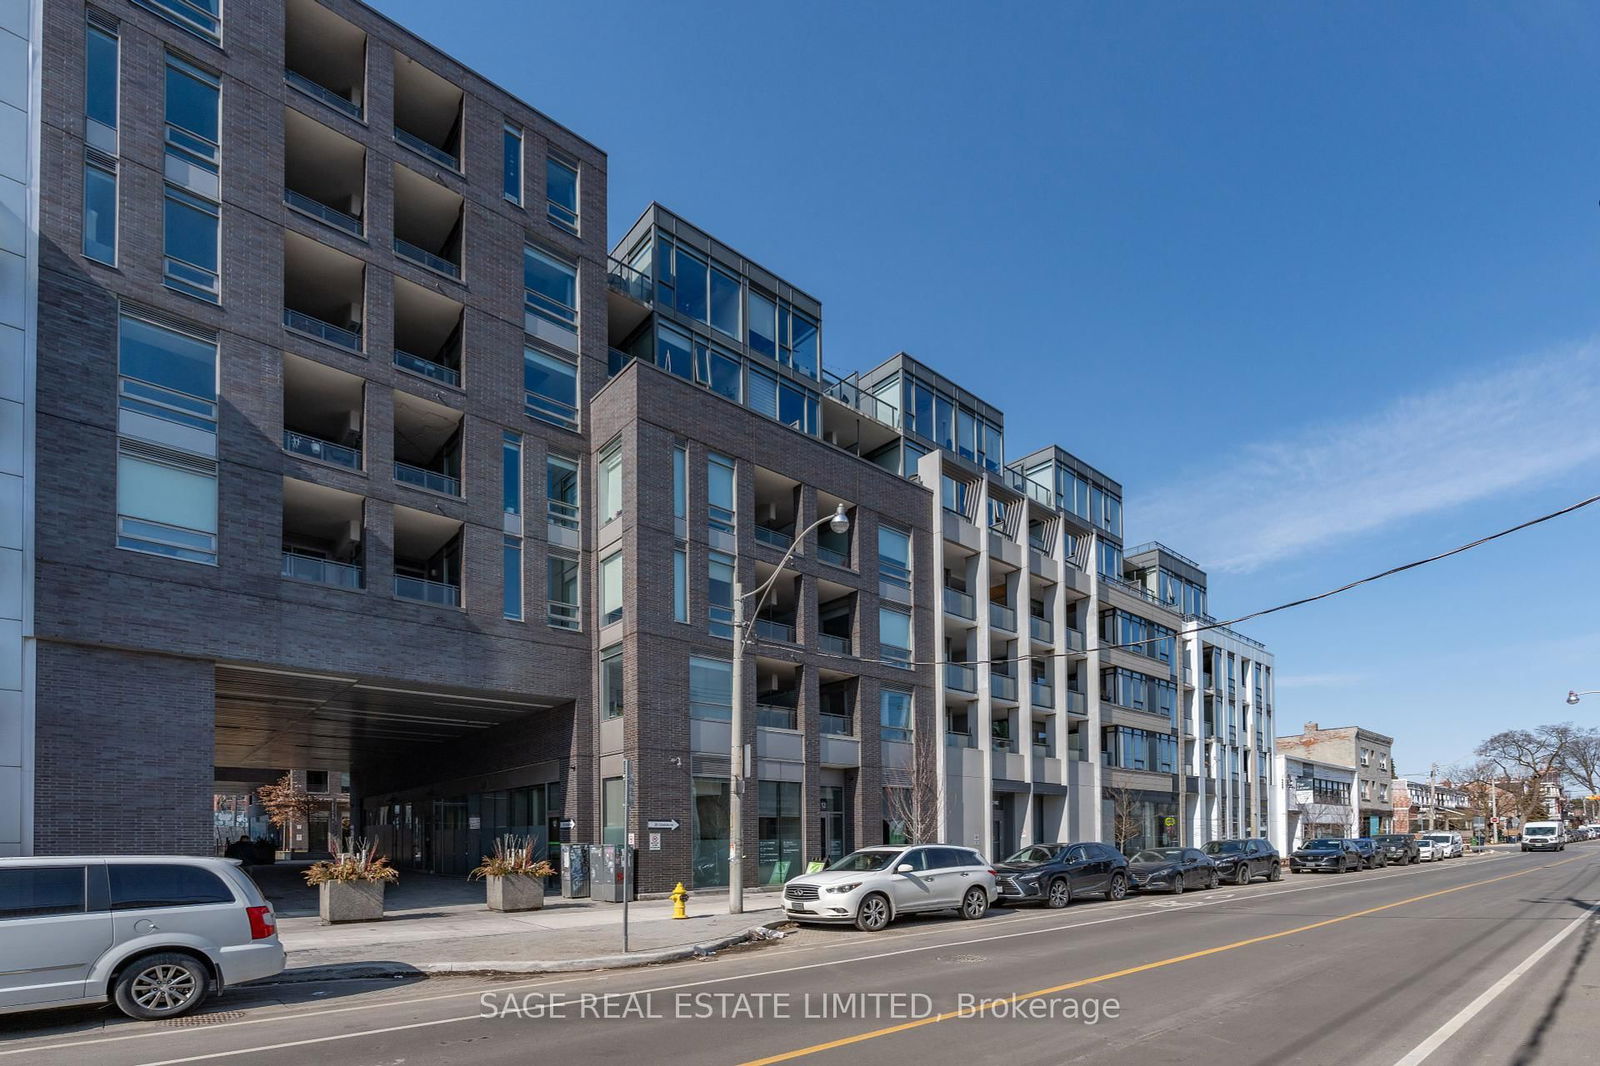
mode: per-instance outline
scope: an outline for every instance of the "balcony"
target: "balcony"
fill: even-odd
[[[364,305],[364,266],[360,261],[294,232],[284,231],[284,324],[286,328],[348,351],[360,352],[362,348],[362,313]]]
[[[1053,685],[1046,681],[1034,680],[1031,685],[1031,702],[1032,706],[1043,709],[1053,709],[1055,704],[1054,691]]]
[[[1017,678],[1008,674],[1000,672],[991,668],[990,681],[991,698],[1016,703],[1018,690]]]
[[[831,654],[849,656],[852,651],[850,638],[846,636],[839,636],[825,632],[818,635],[818,649]]]
[[[991,738],[991,745],[994,752],[1009,754],[1017,754],[1019,749],[1015,738],[1008,736],[996,735]]]
[[[840,551],[818,544],[817,555],[818,560],[843,569],[850,569],[849,557]]]
[[[1069,689],[1066,691],[1067,701],[1066,709],[1070,713],[1083,715],[1087,713],[1087,703],[1085,694],[1080,691]]]
[[[362,469],[362,435],[364,383],[360,377],[339,371],[312,360],[285,354],[283,362],[283,448],[290,453],[354,470]]]
[[[797,712],[796,707],[757,703],[756,708],[756,723],[758,727],[794,730],[798,728]]]
[[[396,142],[449,171],[459,171],[463,92],[444,78],[406,56],[394,53],[394,138]]]
[[[464,221],[464,199],[460,194],[397,164],[393,168],[394,192],[394,251],[398,255],[453,280],[460,280]]]
[[[855,731],[851,715],[825,712],[819,715],[819,730],[822,735],[845,736],[853,736]]]
[[[957,691],[968,693],[977,693],[977,676],[976,671],[972,666],[958,663],[946,663],[945,668],[945,684],[947,688]]]
[[[289,108],[284,108],[284,203],[295,210],[343,232],[358,237],[364,234],[363,212],[364,208],[366,153],[364,146]]]
[[[776,548],[780,551],[787,551],[793,542],[792,532],[780,529],[775,529],[759,524],[755,526],[754,535],[757,541]]]
[[[1031,639],[1037,643],[1049,645],[1054,644],[1054,635],[1053,624],[1050,620],[1037,616],[1030,616],[1029,623],[1029,631]]]
[[[359,590],[364,587],[363,552],[364,501],[361,496],[290,478],[283,478],[283,491],[281,577],[346,590]]]
[[[462,541],[463,523],[437,514],[396,505],[394,509],[394,593],[396,597],[450,607],[461,607]]]
[[[973,596],[963,591],[946,586],[942,589],[943,603],[945,613],[961,619],[971,621],[976,619],[976,613],[975,602]]]
[[[396,574],[394,580],[395,597],[451,607],[460,607],[460,587],[454,584],[433,581],[406,575]]]
[[[776,641],[788,644],[797,644],[796,629],[792,622],[787,622],[771,618],[759,617],[754,620],[754,631],[759,638]]]
[[[797,526],[800,485],[793,479],[761,467],[754,467],[754,515],[755,539],[784,553],[793,543],[794,532]]]
[[[461,496],[459,478],[396,461],[394,473],[394,480],[450,496]]]
[[[285,6],[285,29],[284,46],[285,80],[292,88],[359,122],[363,120],[363,109],[367,37],[363,31],[330,11],[315,0],[288,0]]]
[[[989,617],[991,627],[1005,632],[1013,633],[1017,632],[1017,618],[1016,611],[1012,608],[1000,603],[993,602],[989,603]]]
[[[652,286],[650,276],[608,255],[607,262],[607,283],[609,291],[625,296],[647,307],[652,304]]]
[[[1063,641],[1065,650],[1072,653],[1083,653],[1085,649],[1085,638],[1083,633],[1079,630],[1068,627],[1063,630]]]
[[[394,395],[394,477],[397,481],[453,497],[461,496],[461,442],[463,419],[461,412],[408,393],[396,391]]]
[[[461,303],[397,276],[394,281],[394,366],[448,387],[459,387],[461,383],[464,311]]]

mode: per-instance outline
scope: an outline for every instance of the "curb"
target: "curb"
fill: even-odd
[[[427,977],[453,975],[525,975],[629,968],[705,957],[745,943],[763,943],[772,939],[766,933],[791,924],[787,919],[777,919],[713,941],[650,951],[559,960],[532,960],[422,963],[355,963],[333,964],[285,970],[273,978],[250,982],[251,987],[336,980]]]

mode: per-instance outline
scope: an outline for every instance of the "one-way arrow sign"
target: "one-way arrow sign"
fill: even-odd
[[[681,827],[680,821],[675,818],[667,820],[651,820],[647,821],[647,829],[653,830],[664,829],[676,831]]]

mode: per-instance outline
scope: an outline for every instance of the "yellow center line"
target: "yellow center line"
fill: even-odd
[[[1314,930],[1472,888],[1520,877],[1577,861],[1583,856],[1420,895],[1289,929],[1246,939],[1029,992],[991,999],[971,1007],[939,1014],[747,1062],[740,1066],[767,1066],[957,1018],[972,1017],[1000,1004],[1011,1005],[1027,1000],[1080,988]]]

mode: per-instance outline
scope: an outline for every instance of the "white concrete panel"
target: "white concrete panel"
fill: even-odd
[[[20,690],[0,690],[0,766],[20,766],[22,761],[22,703]]]
[[[23,401],[24,378],[23,367],[23,332],[14,326],[0,325],[0,399]]]
[[[20,690],[22,686],[22,658],[20,651],[22,646],[21,623],[15,620],[0,619],[0,690]],[[5,795],[4,790],[0,790],[0,795]]]
[[[0,30],[5,30],[27,39],[30,33],[30,0],[0,0]]]
[[[14,848],[21,840],[21,810],[17,803],[0,803],[0,853],[4,853],[8,844]],[[21,768],[0,765],[0,796],[11,797],[23,795],[23,780]]]
[[[26,112],[0,103],[0,176],[19,182],[27,181],[30,173],[29,160],[28,120]]]
[[[24,37],[13,33],[0,32],[0,102],[25,111],[29,106],[29,89],[30,67],[27,41]]]
[[[0,398],[0,472],[21,476],[23,472],[24,428],[24,406],[19,402]]]
[[[22,615],[23,570],[21,550],[0,548],[0,619],[20,620]],[[0,650],[0,654],[8,653]]]
[[[24,316],[27,295],[25,289],[26,272],[24,259],[17,255],[0,252],[0,325],[8,325],[22,328],[26,322]]]
[[[20,477],[0,474],[0,548],[22,549],[23,503],[24,494],[23,489],[24,482]]]
[[[23,256],[26,252],[27,220],[27,190],[25,186],[13,181],[0,179],[0,250]]]

